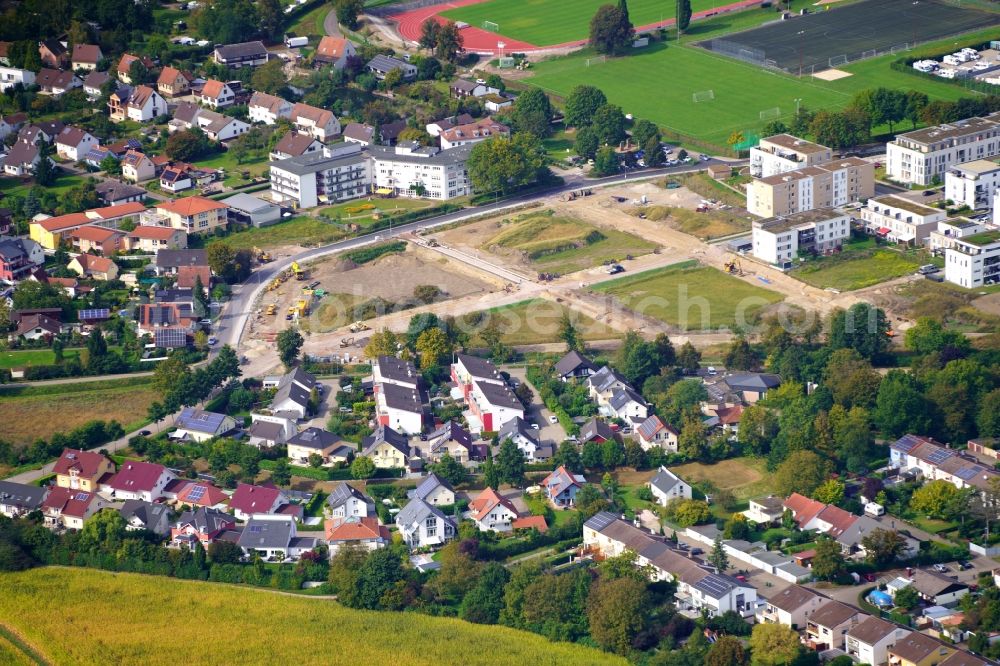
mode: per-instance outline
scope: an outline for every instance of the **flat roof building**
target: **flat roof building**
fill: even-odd
[[[753,255],[760,260],[777,265],[788,265],[800,252],[813,253],[826,253],[839,248],[850,234],[849,216],[830,208],[823,208],[781,217],[775,217],[753,222]]]
[[[902,183],[924,185],[943,180],[947,171],[954,165],[994,157],[1000,154],[1000,114],[994,113],[986,117],[974,117],[897,135],[895,139],[887,144],[886,176]]]

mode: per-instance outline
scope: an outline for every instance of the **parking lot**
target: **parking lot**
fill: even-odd
[[[528,422],[539,425],[539,431],[540,441],[553,443],[556,447],[567,438],[567,434],[559,422],[551,423],[554,414],[546,408],[539,397],[537,389],[527,381],[525,368],[503,368],[510,374],[511,379],[523,383],[527,383],[532,390],[533,396],[532,403],[525,409],[525,417]]]

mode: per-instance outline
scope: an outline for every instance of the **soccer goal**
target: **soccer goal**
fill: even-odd
[[[481,28],[490,32],[499,33],[499,24],[491,21],[483,21]]]
[[[877,53],[878,52],[874,49],[870,50],[864,51],[861,57],[862,59],[866,59],[876,57]]]
[[[848,63],[847,55],[837,55],[829,58],[828,62],[830,67],[837,67],[845,65]]]
[[[590,58],[587,58],[585,62],[587,67],[594,65],[601,64],[605,63],[607,60],[607,56],[601,55],[603,56],[598,56]]]
[[[516,60],[512,57],[500,57],[498,64],[499,68],[512,68],[516,66]]]
[[[890,52],[894,55],[898,53],[910,50],[910,43],[904,43],[902,44],[891,47]]]
[[[773,120],[777,119],[781,117],[781,112],[780,107],[775,107],[759,111],[759,117],[761,121],[766,121]]]
[[[693,92],[693,102],[697,103],[700,102],[710,101],[714,100],[714,90],[706,90],[706,91]]]

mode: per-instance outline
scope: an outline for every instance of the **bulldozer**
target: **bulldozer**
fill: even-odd
[[[344,348],[349,347],[354,343],[354,337],[346,337],[341,339],[339,344],[340,348]]]
[[[724,264],[724,268],[727,273],[734,275],[743,276],[744,274],[740,259],[734,255],[731,259]]]

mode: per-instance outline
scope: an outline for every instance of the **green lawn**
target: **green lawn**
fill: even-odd
[[[923,264],[928,262],[926,255],[916,251],[904,251],[887,248],[868,248],[864,249],[849,249],[838,255],[810,259],[800,267],[793,270],[790,275],[811,285],[821,288],[830,288],[847,291],[868,287],[881,282],[913,273]]]
[[[216,169],[225,169],[224,184],[231,187],[245,185],[248,181],[242,177],[242,172],[249,172],[251,177],[268,175],[268,155],[266,150],[256,153],[252,153],[245,158],[242,164],[238,164],[232,153],[228,151],[218,153],[209,158],[194,162],[197,166]]]
[[[35,185],[33,179],[7,178],[0,178],[0,191],[6,196],[25,196],[30,189]],[[58,177],[52,185],[46,187],[45,189],[58,195],[63,194],[68,190],[83,184],[87,180],[87,176],[64,174]]]
[[[329,14],[332,8],[332,4],[324,3],[301,17],[293,24],[287,28],[287,33],[299,36],[311,36],[320,37],[325,35],[324,26],[325,17]]]
[[[858,90],[879,86],[921,90],[934,99],[956,99],[967,94],[963,88],[894,71],[888,67],[894,55],[877,58],[844,67],[854,75],[831,83],[808,77],[799,78],[771,71],[711,53],[697,46],[657,43],[630,56],[610,59],[603,63],[586,66],[586,60],[594,55],[587,51],[542,62],[534,67],[534,75],[525,81],[563,98],[578,84],[592,84],[602,89],[610,100],[638,118],[648,119],[667,129],[722,146],[733,131],[755,132],[764,124],[760,119],[760,111],[779,108],[781,117],[787,120],[795,114],[796,100],[804,107],[814,110],[844,108]],[[693,102],[693,93],[708,90],[714,91],[714,100]],[[889,128],[874,128],[878,133]],[[972,43],[970,37],[961,43]]]
[[[329,243],[343,238],[348,234],[332,224],[309,216],[299,216],[270,226],[250,229],[232,234],[226,237],[225,241],[235,249],[246,249],[257,247],[264,249],[287,245],[313,246]]]
[[[766,460],[750,457],[740,457],[725,460],[712,464],[696,462],[672,467],[670,470],[689,483],[708,482],[719,489],[731,490],[738,499],[750,499],[774,492],[773,477],[766,467]]]
[[[782,300],[782,296],[693,261],[689,261],[604,282],[593,287],[598,291],[610,294],[624,306],[641,314],[655,318],[685,330],[700,330],[748,324],[755,314],[764,307]]]
[[[609,3],[604,0],[488,0],[483,2],[446,11],[441,14],[451,20],[468,22],[471,26],[482,27],[484,20],[499,24],[498,33],[506,37],[541,46],[556,44],[588,38],[590,20],[601,5]],[[674,17],[676,4],[659,0],[631,0],[628,5],[630,19],[636,27],[663,21]],[[694,12],[712,8],[721,4],[716,0],[692,0],[691,5]]]
[[[0,369],[20,368],[29,366],[48,365],[55,364],[54,355],[51,349],[8,350],[0,351]],[[75,349],[64,349],[64,360],[79,356],[81,350]]]
[[[504,333],[502,340],[507,345],[522,345],[552,343],[559,341],[560,322],[564,313],[568,313],[583,340],[602,340],[620,337],[620,333],[586,315],[580,313],[561,304],[542,299],[532,299],[510,305],[488,310],[482,313],[497,317]],[[485,344],[478,336],[474,336],[473,345]],[[463,319],[467,321],[470,315],[466,315]]]
[[[339,219],[340,222],[357,224],[363,229],[378,221],[374,215],[376,211],[382,216],[389,215],[396,215],[412,210],[426,209],[434,204],[429,200],[402,198],[394,198],[392,199],[371,199],[367,201],[350,201],[320,209],[319,214],[324,217],[333,220]]]

